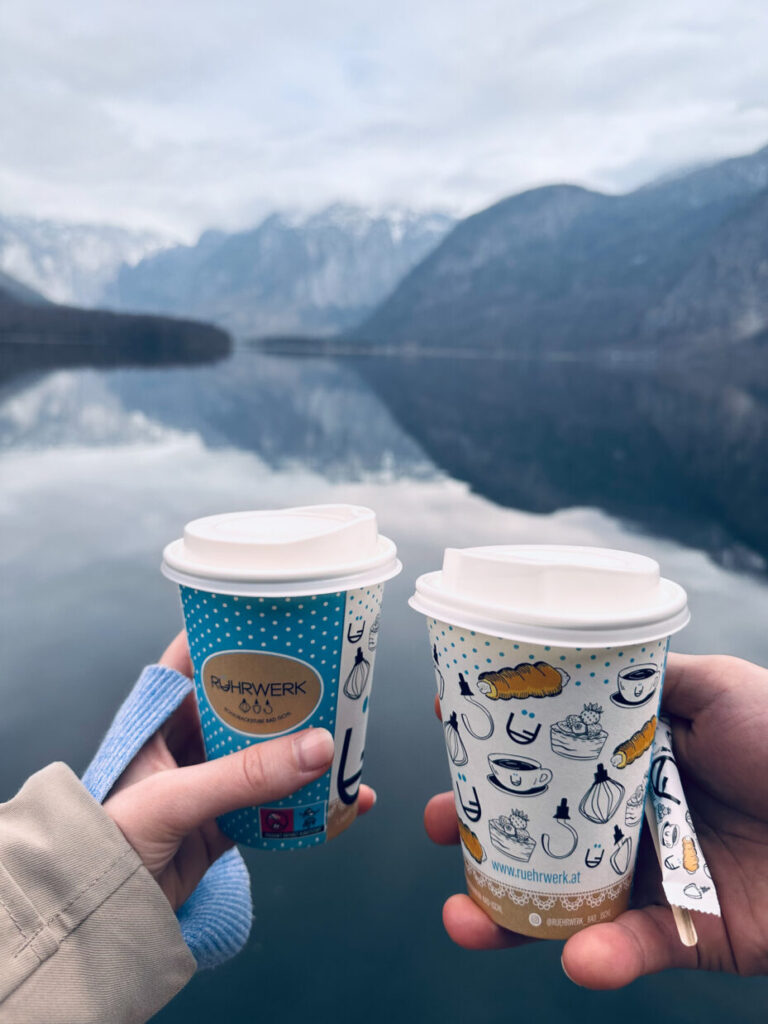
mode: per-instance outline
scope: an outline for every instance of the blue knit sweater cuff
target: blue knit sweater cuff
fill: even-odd
[[[159,729],[193,689],[193,680],[172,669],[159,665],[150,665],[145,668],[128,696],[119,709],[93,760],[83,775],[82,782],[95,799],[102,803],[124,770],[151,736]]]
[[[248,871],[239,853],[235,848],[215,862],[177,914],[183,936],[200,968],[214,967],[235,955],[247,941],[252,921],[252,906]],[[119,709],[93,760],[84,773],[82,783],[94,798],[102,803],[122,773],[151,736],[160,728],[193,689],[193,681],[170,667],[151,665],[145,668],[132,690]]]

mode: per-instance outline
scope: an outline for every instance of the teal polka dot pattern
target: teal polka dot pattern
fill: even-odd
[[[293,597],[232,596],[181,586],[181,598],[195,676],[195,687],[207,759],[215,759],[270,738],[236,732],[217,715],[208,700],[202,684],[202,670],[207,657],[224,652],[251,651],[282,655],[309,664],[323,680],[323,697],[308,719],[291,732],[311,726],[336,731],[339,698],[339,684],[345,657],[345,632],[350,619],[378,614],[382,587],[376,586],[356,591]],[[273,850],[303,848],[325,842],[327,817],[335,766],[316,781],[284,799],[271,802],[268,809],[247,808],[222,816],[218,821],[223,831],[238,842],[256,848]],[[292,824],[276,834],[265,833],[263,811]]]
[[[341,635],[345,598],[344,593],[296,598],[241,597],[211,593],[181,586],[182,602],[195,674],[195,684],[207,758],[211,759],[232,753],[263,740],[231,730],[214,712],[202,688],[202,665],[211,654],[240,649],[276,653],[302,660],[311,665],[323,679],[324,699],[302,728],[311,725],[333,729],[340,660]],[[259,808],[247,808],[224,816],[218,821],[223,831],[239,842],[255,847],[274,848],[274,840],[261,838]],[[269,807],[280,808],[314,805],[327,806],[330,777],[330,772],[287,799],[275,801]],[[310,845],[325,841],[323,831],[303,838],[281,840],[287,846]]]

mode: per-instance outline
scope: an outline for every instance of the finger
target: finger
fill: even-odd
[[[124,770],[109,792],[111,796],[140,782],[160,772],[176,768],[177,764],[170,752],[161,733],[157,732],[148,740]]]
[[[361,785],[359,791],[357,816],[362,816],[370,811],[376,803],[377,799],[376,791],[372,787],[365,785]]]
[[[563,967],[568,977],[576,984],[591,989],[616,989],[627,985],[639,977],[672,968],[696,968],[698,964],[697,947],[685,947],[680,940],[669,907],[651,906],[640,910],[631,910],[619,916],[615,921],[591,926],[575,934],[566,942],[562,957]]]
[[[176,670],[189,678],[193,678],[194,672],[190,657],[186,631],[181,631],[165,650],[158,663]]]
[[[205,755],[197,701],[194,693],[189,693],[161,729],[169,750],[179,767],[195,764],[205,760]]]
[[[644,827],[640,836],[638,848],[638,853],[632,885],[631,906],[635,908],[642,908],[652,905],[666,905],[666,897],[663,891],[661,873],[657,856],[651,835],[651,829]]]
[[[112,795],[162,771],[197,763],[205,759],[200,723],[194,694],[190,693],[156,733],[149,738],[124,770],[110,791]]]
[[[442,716],[440,703],[439,698],[436,694],[434,701],[434,708],[435,714],[438,720],[442,721]]]
[[[741,674],[746,663],[738,659],[721,656],[696,656],[670,653],[667,660],[662,697],[662,709],[676,716],[691,720],[720,698],[731,688],[734,675]]]
[[[494,923],[467,895],[457,894],[447,900],[443,909],[443,923],[450,938],[463,948],[474,950],[483,950],[508,948],[526,944],[534,940],[507,930]]]
[[[445,792],[432,797],[425,808],[424,817],[425,828],[430,839],[438,845],[453,845],[459,842],[459,834],[457,818],[453,794],[449,792]]]
[[[241,808],[262,804],[288,796],[327,771],[333,760],[334,748],[332,735],[325,729],[308,729],[299,733],[253,745],[233,754],[204,763],[158,773],[138,784],[117,794],[111,801],[110,813],[121,825],[127,814],[130,819],[126,824],[147,833],[157,831],[165,835],[184,836],[193,829],[221,815]]]
[[[170,876],[182,879],[184,883],[180,892],[174,894],[172,889],[169,894],[162,875],[156,876],[175,910],[184,902],[188,894],[194,890],[210,865],[235,845],[235,841],[222,832],[214,820],[206,823],[199,829],[186,836],[179,845],[171,865]],[[152,872],[151,863],[147,865]]]

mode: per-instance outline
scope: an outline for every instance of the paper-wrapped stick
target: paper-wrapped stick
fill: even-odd
[[[664,718],[659,718],[653,745],[646,809],[646,818],[651,829],[661,868],[663,890],[671,907],[714,914],[720,916],[721,912],[715,888],[698,840],[683,789],[673,750],[671,726]],[[682,921],[689,940],[693,925]],[[681,928],[680,915],[675,915],[679,932]],[[681,930],[681,940],[686,941]]]
[[[699,940],[690,912],[686,909],[670,904],[680,940],[685,946],[695,946]],[[661,852],[653,808],[649,800],[645,807],[646,819],[654,845],[660,867],[663,873],[663,858]]]

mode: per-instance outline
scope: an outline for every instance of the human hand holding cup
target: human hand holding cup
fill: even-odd
[[[733,657],[693,656],[670,653],[666,666],[662,711],[672,719],[676,759],[688,794],[689,806],[718,895],[723,916],[694,913],[698,938],[697,946],[683,945],[663,891],[657,858],[650,841],[642,845],[635,872],[632,907],[611,922],[593,925],[576,933],[565,943],[562,960],[569,979],[582,986],[594,989],[619,989],[641,976],[673,968],[696,968],[750,975],[768,973],[768,901],[754,881],[768,873],[768,783],[764,768],[768,760],[768,706],[764,700],[768,679],[768,670]],[[465,948],[479,950],[509,948],[535,940],[500,927],[468,895],[458,894],[447,899],[442,917],[450,938]],[[439,845],[460,843],[453,792],[444,792],[432,798],[425,809],[425,825],[430,838]]]
[[[327,771],[333,761],[333,738],[325,729],[305,730],[293,736],[251,747],[210,764],[204,764],[202,737],[194,696],[190,694],[133,758],[112,789],[103,806],[142,859],[175,911],[186,901],[212,863],[235,843],[219,829],[215,818],[226,811],[288,794]],[[191,678],[193,671],[185,633],[178,634],[159,660],[160,664]],[[358,802],[358,815],[368,812],[376,800],[371,788],[361,784]]]

